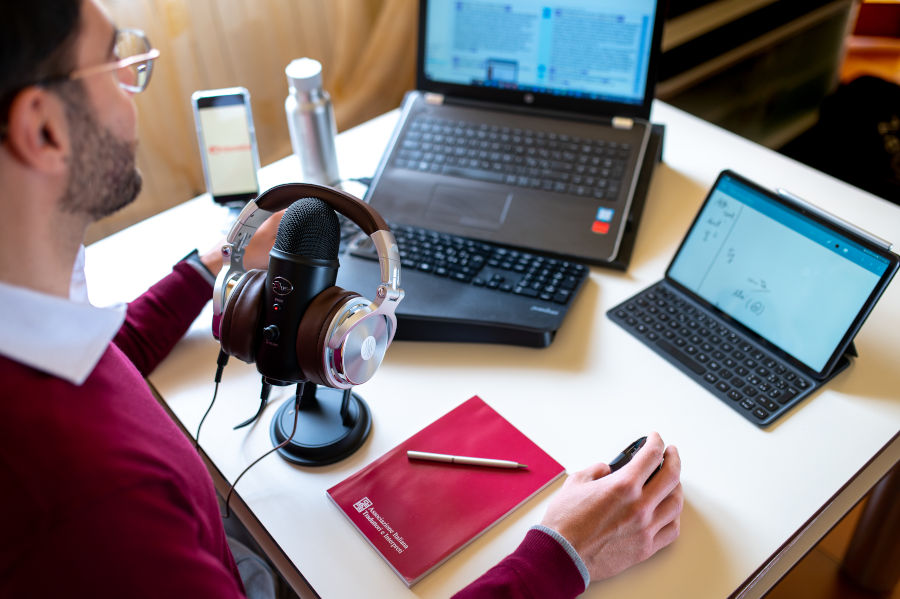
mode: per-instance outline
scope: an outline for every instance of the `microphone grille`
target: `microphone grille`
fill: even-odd
[[[309,197],[297,200],[286,210],[279,225],[274,248],[289,254],[301,255],[309,258],[333,260],[337,258],[340,240],[340,225],[335,211],[327,204],[318,198]]]

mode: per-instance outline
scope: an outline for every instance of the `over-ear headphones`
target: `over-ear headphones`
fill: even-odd
[[[396,242],[384,219],[366,203],[344,192],[326,186],[294,183],[273,187],[245,206],[227,236],[222,252],[226,263],[216,279],[213,302],[213,334],[220,341],[223,352],[249,363],[256,362],[261,373],[274,383],[287,384],[304,380],[334,388],[345,389],[366,382],[379,366],[396,331],[395,309],[405,294],[400,287],[400,258]],[[268,270],[244,270],[243,253],[255,231],[270,215],[304,198],[316,198],[357,224],[373,241],[379,260],[381,278],[373,301],[334,285],[338,261],[289,256],[296,264],[324,282],[322,292],[310,298],[305,297],[304,282],[283,273],[274,273],[271,258]]]

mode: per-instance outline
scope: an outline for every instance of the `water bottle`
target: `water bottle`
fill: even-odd
[[[285,101],[285,109],[293,151],[299,158],[303,182],[327,185],[337,185],[340,181],[335,145],[336,129],[333,108],[329,94],[322,88],[321,65],[318,61],[307,58],[292,60],[285,70],[289,85],[289,94]]]

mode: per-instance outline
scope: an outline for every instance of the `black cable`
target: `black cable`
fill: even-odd
[[[294,417],[292,430],[288,438],[259,457],[246,467],[239,475],[231,485],[225,499],[225,518],[230,518],[230,499],[239,480],[255,465],[264,458],[287,445],[293,438],[296,432],[297,428],[301,396],[306,383],[306,381],[298,383],[295,396]]]
[[[214,393],[211,401],[199,423],[195,437],[195,449],[199,451],[199,438],[201,429],[206,418],[210,412],[216,400],[219,384],[221,381],[224,369],[228,362],[229,356],[224,350],[220,349],[217,359],[217,368],[214,380]]]
[[[265,377],[262,377],[262,386],[260,396],[260,404],[257,411],[253,416],[233,427],[235,431],[250,424],[260,417],[264,409],[267,404],[269,395],[271,390],[271,385]]]

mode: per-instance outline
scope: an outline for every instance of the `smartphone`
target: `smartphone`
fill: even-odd
[[[249,92],[243,87],[195,91],[191,97],[198,140],[207,190],[217,203],[230,205],[243,204],[257,197],[259,193],[258,176],[259,160]]]

